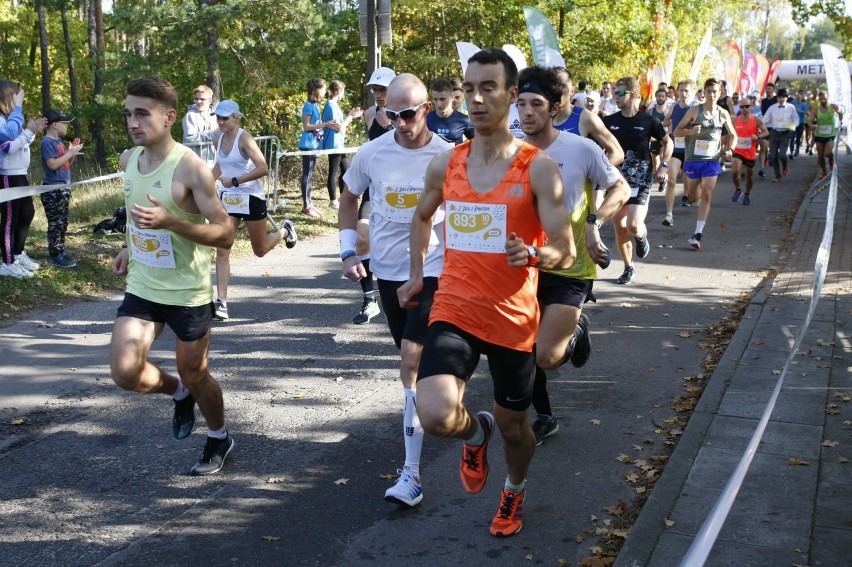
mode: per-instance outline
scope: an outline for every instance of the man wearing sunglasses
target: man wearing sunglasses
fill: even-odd
[[[368,190],[371,195],[370,235],[371,251],[370,266],[377,279],[380,297],[392,337],[401,355],[400,375],[405,399],[403,418],[404,429],[405,463],[395,484],[386,491],[384,500],[409,507],[415,506],[423,499],[419,467],[423,430],[417,417],[416,386],[417,371],[428,325],[429,311],[443,265],[443,210],[430,218],[428,248],[425,252],[424,289],[417,297],[418,307],[404,310],[397,301],[397,289],[410,277],[408,247],[411,221],[422,190],[427,167],[433,157],[454,146],[428,130],[425,118],[431,107],[426,88],[420,79],[411,74],[402,74],[393,79],[387,90],[387,105],[382,113],[393,124],[393,130],[361,146],[344,177],[346,187],[341,195],[339,212],[340,250],[344,277],[357,282],[366,276],[364,265],[355,252],[355,229],[358,218],[358,198]]]
[[[737,135],[737,143],[733,150],[732,169],[732,179],[735,187],[735,191],[732,198],[732,202],[737,202],[742,195],[740,187],[741,176],[740,167],[744,168],[745,174],[745,194],[743,198],[743,205],[748,206],[751,201],[750,195],[753,184],[753,171],[757,156],[758,140],[767,135],[768,131],[761,118],[752,115],[752,101],[746,96],[738,105],[740,113],[733,124]]]
[[[411,226],[411,278],[397,292],[402,306],[417,307],[417,295],[424,287],[424,262],[431,238],[434,215],[443,204],[447,210],[445,266],[432,309],[429,328],[418,373],[418,414],[425,430],[436,436],[463,440],[460,474],[464,488],[471,493],[482,492],[488,476],[487,448],[495,428],[500,429],[508,472],[497,511],[489,531],[495,537],[510,537],[522,528],[526,475],[535,450],[535,437],[528,422],[527,411],[531,401],[535,371],[534,345],[540,315],[536,295],[539,269],[568,269],[577,255],[569,219],[564,210],[561,178],[556,164],[540,150],[513,137],[508,124],[509,109],[518,95],[517,67],[506,51],[486,48],[469,59],[464,81],[465,100],[476,132],[475,138],[434,159],[427,170],[424,189]],[[487,356],[494,390],[493,412],[470,413],[463,400],[466,385],[483,354]]]
[[[625,154],[624,162],[618,166],[631,189],[631,196],[614,218],[616,241],[625,266],[623,274],[615,281],[619,284],[625,285],[632,282],[635,276],[635,269],[633,265],[633,248],[635,243],[637,257],[644,258],[651,252],[645,220],[647,214],[652,180],[658,183],[666,179],[669,160],[672,154],[673,145],[661,122],[653,116],[639,111],[640,97],[637,80],[632,77],[624,77],[616,82],[614,95],[619,112],[603,118],[605,125],[618,141]],[[653,169],[650,146],[653,139],[661,143],[659,168]]]

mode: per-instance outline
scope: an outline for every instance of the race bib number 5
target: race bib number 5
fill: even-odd
[[[447,248],[463,251],[505,254],[506,226],[507,205],[487,204],[477,204],[450,201],[446,202],[446,244]]]
[[[132,256],[134,260],[148,266],[156,268],[175,268],[174,252],[170,232],[150,232],[141,230],[128,223],[127,228],[130,233],[130,243],[132,247]]]
[[[422,187],[403,186],[391,186],[386,184],[383,186],[384,192],[384,201],[382,209],[382,213],[385,218],[390,221],[400,223],[411,223],[420,195],[422,191]]]

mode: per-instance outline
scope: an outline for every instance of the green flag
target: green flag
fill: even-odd
[[[549,53],[560,51],[559,44],[551,23],[545,15],[537,9],[529,6],[524,6],[524,12],[534,61],[537,65],[548,66],[553,64],[552,57]]]

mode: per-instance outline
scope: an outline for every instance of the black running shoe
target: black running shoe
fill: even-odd
[[[577,368],[584,366],[590,357],[591,349],[590,322],[587,314],[581,313],[577,326],[580,332],[575,342],[570,359],[573,366]]]
[[[195,408],[196,402],[191,394],[181,400],[174,400],[173,433],[174,437],[179,440],[187,438],[192,432],[195,426]]]
[[[617,284],[625,285],[630,284],[633,280],[635,276],[635,270],[633,265],[626,267],[623,273],[616,281]]]
[[[195,464],[190,471],[190,475],[197,476],[211,475],[219,471],[224,465],[226,459],[235,444],[232,436],[228,435],[225,439],[219,439],[208,436],[201,458]]]
[[[551,415],[546,415],[538,414],[536,420],[530,425],[536,438],[536,446],[541,445],[544,439],[558,432],[559,426],[555,417]]]
[[[641,259],[647,257],[650,251],[650,247],[648,239],[648,234],[646,229],[646,232],[641,238],[637,237],[633,237],[637,248],[637,256]]]

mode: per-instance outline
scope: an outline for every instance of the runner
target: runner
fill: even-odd
[[[750,193],[753,186],[753,172],[756,161],[758,140],[762,137],[767,135],[768,131],[760,118],[751,114],[752,105],[751,100],[747,97],[739,103],[739,114],[734,123],[737,139],[732,161],[732,175],[735,191],[732,198],[732,202],[737,202],[742,194],[740,187],[741,177],[740,167],[744,168],[745,178],[745,194],[743,198],[743,205],[748,206],[751,201]]]
[[[492,536],[507,537],[522,529],[526,474],[536,446],[527,418],[535,371],[533,347],[538,326],[537,268],[558,269],[570,267],[576,255],[571,228],[562,203],[562,186],[557,166],[539,150],[514,138],[508,129],[508,109],[517,96],[517,67],[503,50],[486,49],[469,58],[464,84],[466,103],[477,134],[474,139],[436,158],[428,167],[424,189],[411,226],[411,278],[398,291],[400,303],[409,308],[417,306],[416,294],[424,289],[424,260],[432,234],[433,216],[444,201],[447,208],[445,267],[436,293],[418,375],[418,413],[425,430],[434,435],[464,440],[460,473],[463,486],[471,494],[483,490],[488,476],[487,448],[495,427],[501,430],[508,473],[498,510],[490,526]],[[487,355],[494,385],[493,414],[485,410],[473,416],[462,402],[466,383],[473,373],[482,354]],[[545,231],[550,240],[544,245]]]
[[[233,244],[234,228],[216,192],[214,179],[205,162],[171,137],[171,128],[177,120],[177,92],[166,80],[157,77],[130,81],[127,86],[124,110],[128,130],[136,147],[123,153],[119,161],[125,173],[124,190],[128,215],[127,244],[113,261],[113,271],[120,275],[127,274],[127,292],[118,310],[112,333],[110,360],[112,379],[123,389],[143,393],[170,394],[174,400],[173,434],[178,439],[186,439],[194,429],[196,401],[207,422],[207,440],[202,456],[190,469],[191,475],[210,475],[221,469],[235,443],[224,424],[224,404],[221,388],[209,372],[207,359],[213,310],[210,277],[211,247],[227,248]],[[167,324],[177,336],[176,357],[177,377],[148,361],[148,350]]]
[[[826,92],[819,91],[818,96],[819,105],[811,111],[809,119],[814,135],[813,139],[817,150],[818,162],[821,172],[819,178],[823,179],[827,176],[826,159],[828,160],[828,170],[835,170],[833,150],[834,139],[837,132],[835,118],[836,113],[842,122],[843,115],[836,104],[828,105]]]
[[[615,282],[624,285],[631,283],[635,277],[635,269],[632,262],[633,246],[631,239],[635,242],[637,258],[645,258],[650,251],[647,228],[645,224],[652,180],[659,182],[665,179],[668,162],[672,154],[672,143],[661,122],[647,113],[638,111],[641,97],[636,79],[632,77],[624,77],[615,83],[615,99],[620,111],[604,118],[604,124],[617,139],[625,154],[625,160],[619,167],[631,189],[631,196],[614,218],[616,241],[625,266],[623,273]],[[650,140],[657,140],[662,144],[660,165],[655,171],[651,165]]]
[[[556,130],[552,125],[552,116],[557,112],[561,97],[559,76],[551,69],[535,66],[522,70],[519,77],[518,110],[527,142],[541,149],[558,164],[564,186],[564,206],[570,217],[577,254],[575,264],[566,270],[540,272],[537,296],[542,313],[536,340],[536,372],[532,403],[537,415],[532,427],[538,445],[547,437],[557,432],[558,424],[551,408],[546,385],[546,370],[556,369],[570,360],[574,367],[583,367],[592,352],[588,318],[581,310],[585,301],[596,301],[592,290],[597,274],[596,263],[605,266],[609,259],[609,252],[601,241],[599,230],[601,224],[614,216],[630,196],[629,186],[601,149],[591,140]],[[596,184],[605,189],[605,197],[600,208],[593,213],[593,188]]]
[[[236,232],[242,220],[246,223],[254,255],[262,258],[283,240],[288,248],[293,248],[298,239],[293,223],[286,219],[280,228],[267,212],[267,201],[261,181],[269,173],[265,158],[251,135],[240,127],[242,116],[238,105],[235,101],[225,99],[218,104],[215,112],[219,130],[214,136],[213,142],[216,149],[216,163],[213,168],[213,175],[222,186],[219,194]],[[229,319],[227,295],[230,278],[230,247],[216,249],[216,267],[217,297],[214,303],[214,318],[223,321]],[[266,233],[267,220],[273,225],[274,232]]]
[[[402,74],[395,78],[388,87],[385,114],[393,122],[394,130],[364,145],[356,154],[344,178],[346,186],[342,194],[339,214],[340,248],[344,276],[356,282],[366,276],[366,270],[355,252],[355,229],[358,216],[358,197],[369,190],[373,207],[370,219],[371,264],[378,281],[379,290],[392,337],[401,355],[400,375],[405,399],[403,418],[405,461],[396,484],[384,493],[387,501],[412,507],[418,504],[423,498],[419,467],[423,433],[417,415],[416,383],[418,366],[428,324],[429,310],[443,264],[443,210],[432,217],[432,230],[426,262],[426,284],[418,299],[420,308],[408,311],[401,308],[396,296],[397,289],[407,280],[410,272],[407,251],[411,220],[421,191],[427,166],[433,157],[454,146],[427,128],[426,116],[431,106],[425,85],[414,75]]]
[[[678,83],[677,90],[678,100],[672,106],[663,123],[668,133],[673,139],[673,151],[667,172],[666,198],[666,214],[662,222],[663,226],[674,226],[673,212],[677,179],[685,159],[685,137],[674,136],[674,130],[688,110],[692,107],[693,93],[695,83],[691,78]],[[682,206],[691,206],[688,196],[688,178],[684,173],[683,178],[684,188],[681,201]]]
[[[777,102],[769,107],[763,114],[763,120],[770,132],[769,145],[769,158],[776,173],[773,182],[780,183],[782,174],[785,176],[789,173],[787,153],[789,147],[790,139],[794,133],[799,121],[798,114],[793,104],[787,104],[787,91],[784,87],[777,90]]]
[[[736,148],[737,135],[727,110],[718,106],[717,102],[720,94],[719,81],[712,77],[705,81],[703,90],[705,102],[690,108],[675,130],[675,136],[684,136],[686,140],[686,157],[683,168],[690,181],[688,197],[691,203],[701,199],[697,217],[696,227],[693,236],[687,241],[694,249],[700,250],[703,230],[710,211],[713,191],[722,169],[719,158],[732,156],[730,146],[722,147],[723,127],[727,132],[727,143]]]

